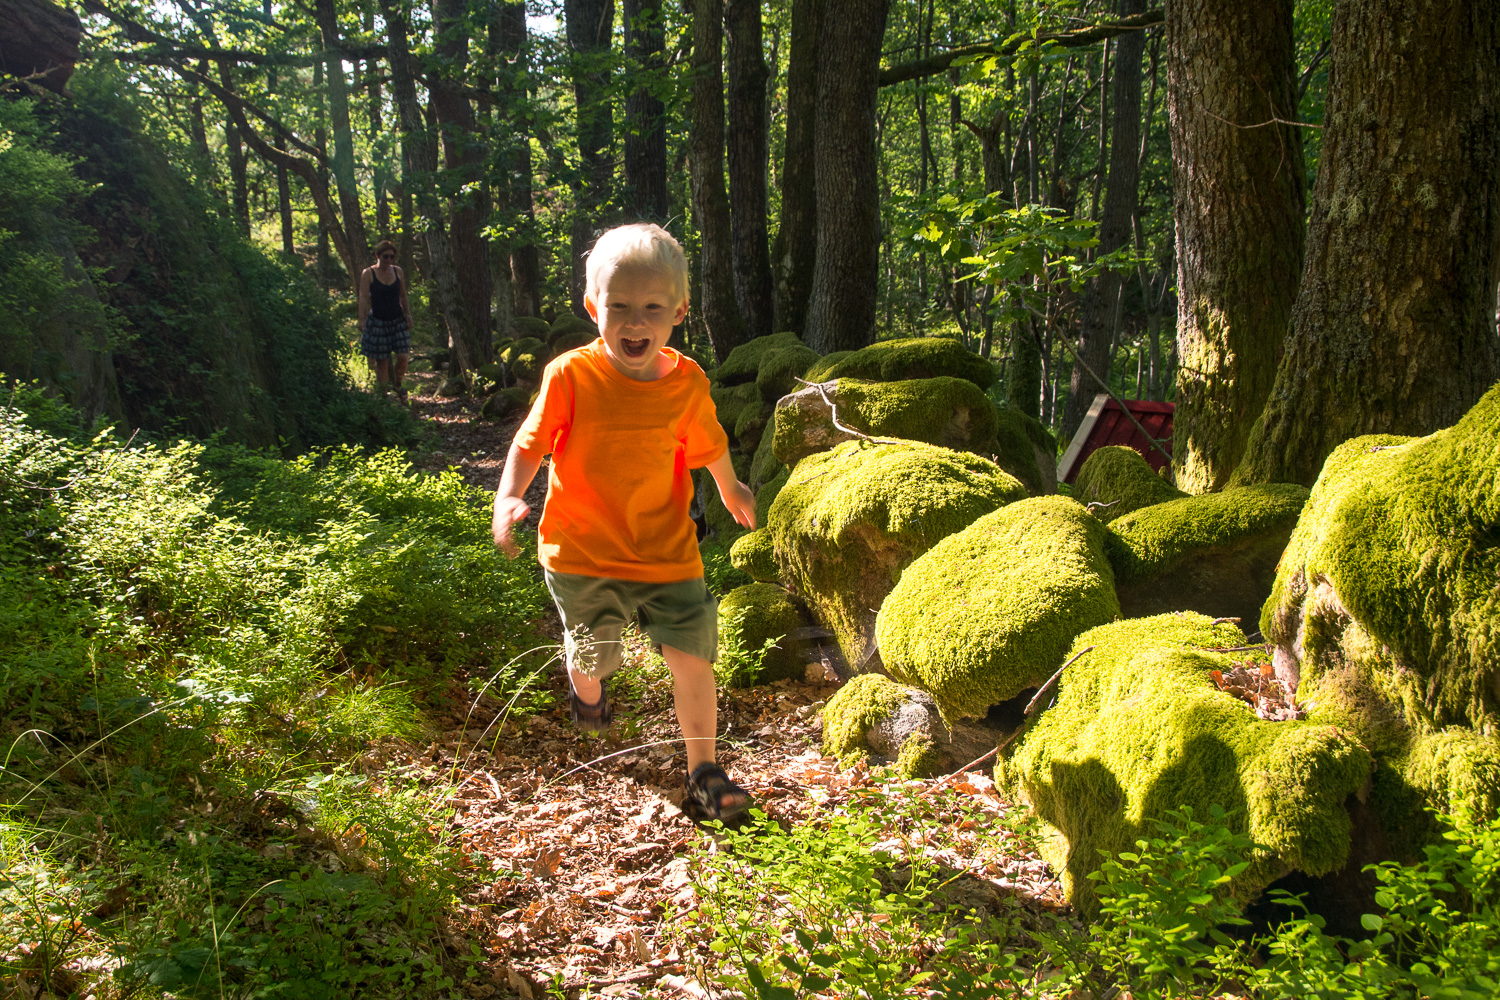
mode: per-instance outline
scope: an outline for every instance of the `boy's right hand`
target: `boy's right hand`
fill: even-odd
[[[530,508],[521,497],[501,496],[496,499],[492,524],[492,536],[495,544],[508,558],[516,558],[520,551],[511,531],[514,525],[530,514]]]

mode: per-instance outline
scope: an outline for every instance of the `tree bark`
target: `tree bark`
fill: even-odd
[[[640,83],[625,98],[624,168],[627,198],[631,213],[641,220],[664,224],[668,218],[666,122],[665,105],[657,94],[662,82],[665,40],[664,19],[661,0],[622,0],[625,54]]]
[[[500,203],[510,211],[518,235],[510,241],[507,260],[503,265],[509,272],[512,315],[537,317],[541,310],[541,276],[539,254],[534,242],[535,223],[532,158],[530,140],[534,125],[529,103],[529,47],[524,2],[500,3],[493,27],[498,70],[496,89],[500,102],[501,126],[496,129],[496,141],[502,144],[496,152],[504,166],[505,179],[500,190]]]
[[[818,208],[816,260],[805,341],[821,353],[862,347],[873,342],[881,239],[878,194],[876,123],[879,59],[890,0],[853,0],[823,18],[819,43],[818,96],[815,143],[816,187]]]
[[[1133,243],[1133,222],[1138,205],[1141,96],[1141,68],[1146,39],[1143,31],[1121,35],[1116,42],[1113,63],[1112,115],[1113,125],[1103,211],[1098,234],[1098,254],[1110,253]],[[1097,384],[1084,366],[1108,379],[1110,355],[1125,277],[1121,271],[1108,271],[1093,278],[1085,292],[1078,343],[1081,359],[1074,360],[1061,429],[1063,437],[1073,436],[1096,394],[1106,390]],[[1145,12],[1145,0],[1122,0],[1119,12],[1125,19]]]
[[[571,306],[576,315],[588,319],[584,303],[586,276],[586,256],[599,230],[607,224],[603,216],[613,177],[613,165],[610,156],[613,128],[608,61],[606,55],[612,47],[614,0],[564,0],[567,43],[573,54],[572,69],[577,121],[577,138],[582,169],[578,185],[571,238]]]
[[[1178,275],[1178,369],[1174,438],[1174,471],[1179,487],[1195,494],[1223,488],[1242,457],[1251,426],[1269,394],[1301,272],[1304,243],[1304,185],[1300,139],[1295,128],[1275,120],[1295,121],[1292,0],[1277,0],[1255,8],[1207,0],[1175,0],[1167,9],[1168,102],[1173,163]]]
[[[276,164],[277,175],[278,209],[283,253],[289,256],[295,254],[295,246],[291,200],[289,170],[285,165]]]
[[[352,259],[344,262],[356,282],[361,270],[370,259],[370,247],[364,222],[357,178],[353,138],[348,99],[348,86],[343,70],[343,58],[339,53],[341,42],[334,0],[315,0],[314,12],[325,49],[329,52],[325,72],[330,122],[333,132],[332,171],[336,189],[342,225]]]
[[[1235,482],[1291,481],[1312,485],[1332,449],[1352,436],[1375,433],[1423,435],[1452,424],[1500,377],[1500,345],[1495,322],[1497,246],[1500,224],[1500,5],[1459,0],[1345,0],[1335,7],[1326,123],[1316,184],[1306,267],[1271,397],[1254,429]]]
[[[814,136],[817,101],[818,41],[822,0],[791,0],[791,34],[787,76],[785,137],[782,173],[781,212],[772,254],[774,266],[774,329],[800,333],[804,330],[816,256],[817,234]]]
[[[734,283],[737,301],[748,339],[766,335],[772,332],[772,287],[768,241],[767,175],[769,152],[769,127],[766,88],[769,72],[762,53],[762,26],[760,0],[725,0],[724,9],[727,40],[728,110],[727,148]]]
[[[82,36],[81,21],[75,12],[42,0],[9,0],[0,7],[0,76],[20,77],[62,94],[78,56],[78,49]]]
[[[722,61],[723,0],[693,0],[693,116],[690,133],[691,155],[691,183],[696,227],[700,235],[700,291],[699,312],[705,324],[716,359],[721,363],[732,349],[748,339],[735,298],[731,246],[730,211],[724,183],[724,113]]]
[[[230,167],[231,181],[231,204],[234,223],[241,235],[248,238],[250,234],[249,200],[247,166],[245,150],[237,128],[231,118],[225,122],[225,145]]]
[[[441,205],[432,183],[437,170],[436,150],[428,138],[425,119],[417,97],[411,62],[407,23],[395,0],[381,0],[382,14],[386,22],[392,87],[402,131],[403,154],[410,169],[403,185],[403,216],[408,195],[422,217],[419,221],[427,251],[427,268],[439,312],[449,332],[460,330],[464,312],[454,265],[452,248],[444,222]],[[455,335],[452,339],[456,365],[460,372],[471,370],[484,361],[469,354],[469,343]]]
[[[480,232],[489,213],[485,176],[486,146],[478,135],[473,109],[464,91],[469,39],[465,16],[465,0],[432,0],[436,64],[429,80],[429,91],[442,139],[445,173],[442,187],[451,194],[448,203],[452,251],[462,308],[461,335],[469,342],[464,355],[482,365],[491,358],[493,342],[491,319],[491,284],[488,244]]]

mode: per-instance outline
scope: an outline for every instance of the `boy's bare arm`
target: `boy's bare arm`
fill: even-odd
[[[522,497],[541,466],[542,457],[522,450],[513,443],[509,450],[496,496],[492,524],[492,536],[495,543],[505,555],[513,559],[520,553],[512,533],[513,526],[528,515],[531,510]]]
[[[719,458],[705,466],[715,480],[725,507],[738,523],[747,528],[756,527],[755,496],[746,485],[738,480],[733,467],[730,452],[726,449]]]

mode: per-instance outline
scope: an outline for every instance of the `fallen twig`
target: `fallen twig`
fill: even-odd
[[[816,388],[824,402],[829,406],[830,414],[830,422],[840,431],[869,442],[883,444],[903,444],[910,443],[899,439],[879,438],[857,431],[842,424],[837,417],[836,405],[828,395],[823,383],[813,383],[797,376],[796,381],[808,386]]]
[[[1041,687],[1025,708],[1023,715],[1029,716],[1043,697],[1058,680],[1067,668],[1082,656],[1096,648],[1092,645],[1081,650],[1064,663]]]

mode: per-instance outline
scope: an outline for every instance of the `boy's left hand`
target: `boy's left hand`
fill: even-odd
[[[720,490],[722,503],[739,525],[752,529],[756,527],[755,496],[747,485],[737,480],[722,484]]]

